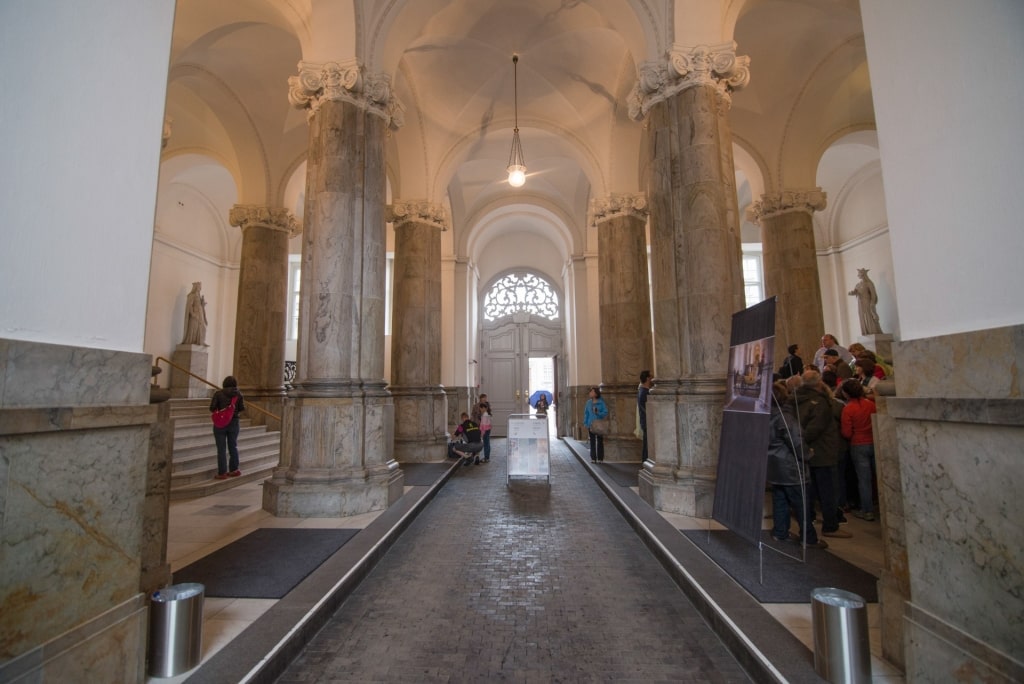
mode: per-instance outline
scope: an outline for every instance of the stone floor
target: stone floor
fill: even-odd
[[[344,592],[337,591],[342,570],[327,568],[281,600],[205,599],[204,662],[190,673],[162,681],[324,681],[727,681],[747,679],[733,653],[752,650],[760,655],[742,657],[743,665],[758,678],[814,681],[809,604],[758,605],[676,530],[707,526],[709,521],[659,514],[638,499],[634,488],[617,486],[592,465],[578,442],[552,442],[552,482],[516,479],[505,487],[504,440],[496,440],[492,463],[456,469],[439,488],[408,487],[405,497],[388,511],[348,519],[277,519],[259,509],[259,485],[248,485],[206,501],[172,504],[169,555],[174,571],[261,526],[366,527],[366,536],[390,540],[376,567]],[[830,540],[831,551],[875,573],[881,556],[876,524],[852,520],[853,539]],[[874,682],[902,682],[901,674],[874,656]],[[339,611],[301,594],[329,595],[334,590]],[[288,635],[306,629],[309,633],[299,645],[285,646]],[[260,667],[269,654],[279,654],[278,667]],[[651,553],[651,538],[673,560]],[[354,540],[344,547],[353,558],[361,555]],[[879,653],[877,630],[872,630],[872,651]],[[687,580],[707,587],[679,589]],[[407,527],[400,537],[382,531]],[[324,615],[319,621],[304,618],[318,611]],[[868,618],[873,626],[877,613],[871,605]]]

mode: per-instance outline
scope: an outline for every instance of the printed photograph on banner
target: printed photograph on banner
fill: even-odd
[[[774,336],[732,346],[730,352],[726,402],[724,410],[752,413],[770,413],[770,407],[774,352]]]

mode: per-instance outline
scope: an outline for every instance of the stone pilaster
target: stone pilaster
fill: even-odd
[[[640,476],[640,495],[658,510],[707,517],[712,509],[724,401],[732,313],[743,308],[740,239],[730,132],[727,116],[732,91],[748,82],[748,58],[735,56],[734,45],[671,50],[667,64],[644,63],[630,103],[633,117],[647,116],[651,166],[647,196],[650,203],[656,386],[648,398],[649,458]]]
[[[231,209],[229,217],[231,225],[240,227],[243,233],[237,307],[233,371],[245,396],[272,414],[280,416],[284,398],[284,351],[287,310],[287,295],[289,239],[299,233],[302,227],[287,209],[237,204]],[[280,421],[250,409],[246,416],[255,424],[265,424],[272,430],[280,430]]]
[[[395,412],[394,439],[394,456],[399,463],[443,460],[446,456],[447,412],[446,394],[441,384],[441,253],[440,234],[448,224],[444,208],[424,201],[410,202],[396,200],[387,209],[386,218],[395,228],[395,253],[393,294],[391,387]]]
[[[824,330],[822,301],[813,227],[813,212],[823,210],[826,205],[826,194],[818,188],[812,190],[790,191],[763,195],[761,199],[755,202],[752,209],[753,218],[762,228],[765,287],[766,296],[777,296],[775,357],[772,368],[778,368],[786,356],[789,344],[799,344],[804,358],[809,361],[820,344],[820,338]]]
[[[281,462],[264,488],[264,508],[277,515],[295,517],[346,516],[385,508],[401,496],[403,476],[393,457],[393,404],[384,382],[384,325],[386,289],[384,140],[388,127],[398,123],[393,114],[401,112],[392,99],[386,77],[365,78],[358,66],[301,64],[299,76],[290,78],[289,101],[308,110],[310,126],[300,306],[300,334],[297,357],[299,375],[284,405]]]
[[[604,440],[604,452],[606,461],[639,461],[643,442],[636,437],[636,399],[640,371],[653,368],[653,358],[645,232],[647,216],[647,201],[643,194],[628,195],[616,195],[594,200],[591,205],[591,220],[598,230],[600,335],[601,343],[602,395],[610,409],[611,430]]]

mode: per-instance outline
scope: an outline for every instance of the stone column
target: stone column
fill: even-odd
[[[648,62],[642,65],[639,81],[631,97],[630,116],[647,119],[651,171],[648,182],[651,229],[655,359],[657,384],[648,399],[649,457],[640,476],[640,495],[659,510],[709,518],[712,508],[724,401],[732,314],[744,307],[739,228],[730,132],[727,116],[732,91],[749,81],[748,58],[735,56],[735,44],[672,50],[668,64]]]
[[[357,63],[318,65],[300,62],[300,76],[289,79],[291,104],[307,109],[310,128],[300,300],[299,375],[285,403],[280,464],[264,488],[264,508],[276,515],[295,517],[337,517],[384,509],[402,494],[403,475],[393,457],[393,404],[383,379],[384,322],[386,285],[384,140],[388,128],[400,125],[401,110],[392,98],[387,77],[366,78]]]
[[[395,200],[387,209],[387,220],[394,224],[395,234],[392,334],[391,392],[394,403],[394,456],[400,463],[436,461],[446,459],[447,429],[447,404],[445,392],[441,385],[441,254],[440,233],[448,227],[444,208],[424,201],[408,202]]]
[[[300,232],[301,228],[293,215],[287,209],[246,205],[235,205],[229,213],[230,224],[241,228],[243,237],[238,291],[233,372],[245,397],[276,416],[282,415],[284,396],[284,350],[288,301],[287,296],[289,239]],[[250,408],[245,415],[255,424],[266,424],[269,430],[280,430],[280,421]]]
[[[646,245],[647,200],[643,194],[613,196],[594,200],[591,205],[591,216],[598,233],[600,334],[601,346],[602,395],[609,407],[611,423],[610,432],[604,439],[606,461],[640,461],[643,442],[635,436],[639,373],[645,369],[653,369],[653,358]]]
[[[775,357],[773,368],[778,368],[786,356],[788,345],[799,344],[805,361],[809,364],[819,346],[821,335],[825,332],[820,284],[812,220],[813,212],[823,210],[826,205],[826,194],[817,188],[812,190],[790,191],[763,195],[753,206],[752,211],[755,221],[760,224],[762,234],[766,296],[777,296]]]

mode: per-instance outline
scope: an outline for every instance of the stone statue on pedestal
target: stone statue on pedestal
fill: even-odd
[[[867,275],[869,268],[857,269],[860,280],[854,288],[848,294],[857,298],[862,335],[883,334],[876,308],[878,298],[874,284]]]
[[[201,291],[201,282],[193,282],[192,289],[188,295],[186,304],[184,333],[182,344],[206,346],[205,337],[208,323],[205,308],[206,303]]]

